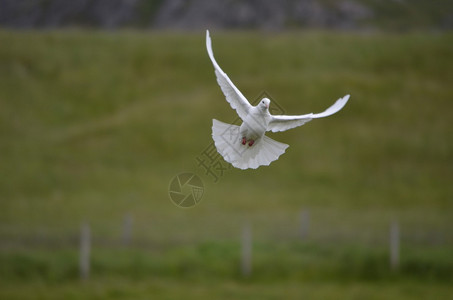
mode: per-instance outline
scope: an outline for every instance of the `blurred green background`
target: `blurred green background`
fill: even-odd
[[[313,31],[271,32],[247,31],[239,32],[211,31],[214,52],[221,67],[251,102],[264,91],[288,114],[320,112],[347,93],[352,97],[342,112],[283,133],[268,135],[291,147],[272,165],[254,170],[227,170],[216,182],[196,161],[211,142],[212,118],[232,123],[236,117],[219,88],[205,48],[205,32],[85,31],[71,29],[64,31],[0,31],[0,299],[151,299],[228,299],[235,298],[258,299],[450,299],[453,292],[453,122],[451,116],[453,109],[453,37],[452,33],[377,33]],[[171,202],[167,191],[172,178],[183,171],[197,173],[206,186],[201,204],[189,209],[180,209]],[[91,275],[86,281],[79,278],[79,233],[82,222],[92,226]],[[253,234],[252,273],[248,278],[241,275],[241,231],[249,223]],[[400,264],[396,271],[389,266],[389,228],[392,221],[400,226]],[[131,221],[131,241],[123,242],[124,220]],[[301,222],[309,222],[305,236],[301,236]],[[310,220],[300,220],[303,211]]]

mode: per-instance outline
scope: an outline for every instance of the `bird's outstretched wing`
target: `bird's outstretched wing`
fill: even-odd
[[[229,78],[223,71],[217,63],[214,57],[212,49],[210,36],[208,29],[206,32],[206,45],[209,56],[214,66],[218,84],[219,84],[227,100],[230,104],[233,109],[235,109],[240,118],[244,120],[252,106],[239,90],[236,87]]]
[[[277,115],[273,116],[268,126],[268,131],[276,132],[288,130],[302,125],[316,118],[320,118],[329,116],[337,112],[343,108],[351,95],[347,95],[342,98],[338,99],[335,103],[323,112],[317,114],[309,113],[311,114],[293,116],[281,115]]]

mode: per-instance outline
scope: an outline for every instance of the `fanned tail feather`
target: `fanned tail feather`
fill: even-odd
[[[260,139],[256,141],[254,145],[250,147],[241,143],[242,139],[239,132],[239,126],[225,123],[213,119],[212,134],[217,150],[227,162],[231,163],[235,168],[246,169],[250,168],[255,169],[262,165],[268,165],[279,158],[289,146],[285,144],[276,141],[268,137],[264,136]]]

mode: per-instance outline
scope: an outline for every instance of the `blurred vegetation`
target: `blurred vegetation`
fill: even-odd
[[[369,25],[373,25],[384,30],[406,31],[423,29],[427,30],[436,28],[439,30],[451,28],[451,12],[453,8],[453,3],[448,0],[425,1],[421,0],[403,1],[390,1],[368,0],[360,0],[361,3],[372,9],[374,18],[368,21]]]
[[[244,33],[211,32],[216,59],[242,92],[252,101],[265,90],[289,115],[322,111],[344,94],[352,94],[349,104],[338,114],[271,137],[291,146],[278,161],[257,170],[227,170],[217,183],[198,166],[195,159],[211,142],[211,118],[232,122],[237,117],[222,96],[205,50],[204,32],[185,34],[152,32],[0,31],[0,242],[0,298],[39,298],[51,290],[54,297],[93,298],[144,297],[151,294],[163,297],[276,298],[286,292],[289,298],[306,294],[315,299],[361,298],[441,299],[451,296],[453,226],[453,122],[450,115],[453,108],[453,34],[355,34],[332,32]],[[171,204],[167,192],[169,181],[178,173],[187,171],[200,174],[206,187],[202,203],[186,211]],[[91,223],[93,234],[93,280],[83,285],[77,281],[77,233],[82,220]],[[252,222],[254,239],[254,275],[244,282],[238,272],[240,228],[244,222]],[[401,268],[394,274],[388,268],[387,235],[390,220],[399,220],[402,232]],[[108,247],[108,241],[119,239],[125,212],[134,216],[133,248]],[[302,242],[298,236],[298,216],[301,209],[310,210],[309,238]]]
[[[452,247],[433,247],[421,250],[416,247],[404,247],[401,267],[395,271],[390,270],[387,248],[381,247],[366,247],[355,245],[326,245],[297,241],[281,242],[277,244],[259,242],[254,244],[254,275],[245,281],[260,282],[278,282],[291,280],[298,281],[314,280],[365,281],[385,283],[397,280],[409,279],[448,284],[453,281],[453,262],[451,258]],[[239,241],[209,241],[193,245],[159,249],[146,249],[123,247],[96,247],[92,259],[92,278],[97,279],[104,277],[127,277],[143,280],[154,277],[187,280],[201,280],[208,278],[244,280],[238,267],[240,263]],[[33,253],[27,250],[3,251],[1,258],[0,278],[4,280],[20,280],[27,283],[37,280],[43,280],[51,283],[70,282],[79,279],[78,260],[78,253],[74,250],[63,249],[50,256],[47,250],[37,248]]]

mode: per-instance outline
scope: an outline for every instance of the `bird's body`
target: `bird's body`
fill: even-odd
[[[268,107],[264,107],[259,105],[258,106],[252,107],[240,127],[240,133],[243,138],[247,141],[252,141],[257,142],[265,134],[268,125],[271,119],[271,116],[269,112]]]
[[[268,165],[279,157],[289,146],[271,139],[264,134],[268,131],[277,132],[286,130],[300,126],[313,119],[329,116],[337,112],[342,109],[349,99],[349,95],[339,99],[330,107],[324,112],[317,114],[310,113],[310,114],[294,116],[278,115],[271,115],[269,111],[270,100],[264,97],[257,106],[252,106],[222,70],[217,63],[213,55],[209,31],[207,31],[206,40],[208,54],[214,66],[217,80],[221,88],[232,108],[236,110],[243,123],[239,126],[224,123],[213,119],[212,134],[217,150],[224,158],[228,162],[239,169],[257,168],[262,165]]]

